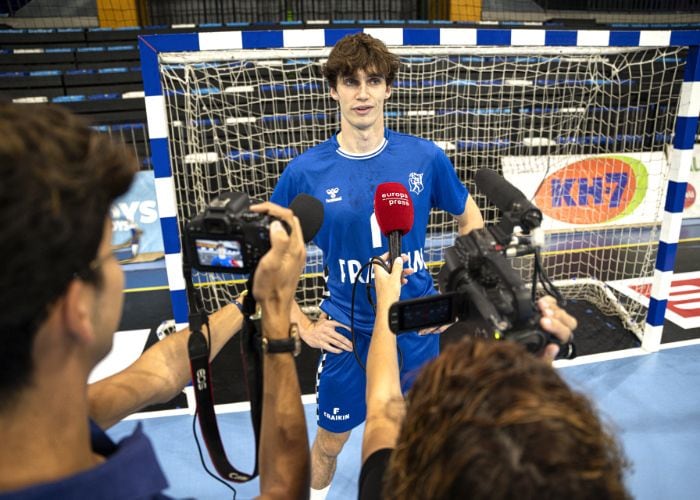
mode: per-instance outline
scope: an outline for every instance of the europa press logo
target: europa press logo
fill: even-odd
[[[632,213],[644,199],[648,185],[648,170],[640,160],[628,156],[616,155],[586,158],[572,163],[548,176],[542,183],[535,196],[535,203],[546,216],[566,223],[577,224],[591,224],[606,223],[618,220]]]

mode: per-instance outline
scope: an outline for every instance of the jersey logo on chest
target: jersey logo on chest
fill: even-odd
[[[340,190],[340,188],[336,187],[331,187],[333,188],[326,189],[326,193],[328,196],[325,201],[328,203],[337,202],[342,201],[342,196],[338,196],[338,194]]]
[[[424,187],[422,177],[423,179],[423,173],[410,172],[409,177],[409,183],[410,191],[419,194],[423,191]]]

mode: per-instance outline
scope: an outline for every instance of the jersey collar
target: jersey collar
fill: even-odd
[[[372,158],[379,155],[386,147],[388,143],[387,134],[385,128],[385,134],[382,140],[378,146],[373,150],[365,153],[359,154],[355,154],[342,150],[338,142],[337,137],[337,133],[334,137],[334,141],[336,145],[336,153],[345,158],[353,160],[364,160]]]

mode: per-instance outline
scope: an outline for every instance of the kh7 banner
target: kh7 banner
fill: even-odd
[[[653,153],[638,153],[585,156],[529,156],[503,157],[502,164],[505,178],[520,189],[543,212],[545,229],[567,229],[580,226],[635,225],[659,222],[663,214],[662,206],[665,195],[665,185],[663,173],[667,163],[663,152]]]

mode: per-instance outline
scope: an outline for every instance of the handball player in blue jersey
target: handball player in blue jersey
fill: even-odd
[[[442,150],[430,141],[386,129],[384,125],[384,103],[392,94],[392,83],[399,67],[399,59],[380,41],[367,34],[359,33],[344,37],[332,49],[324,69],[331,96],[339,105],[341,118],[340,131],[328,140],[308,150],[288,164],[270,200],[286,207],[300,192],[312,195],[324,203],[324,222],[314,241],[323,252],[326,293],[320,305],[322,315],[314,323],[295,306],[292,316],[299,326],[302,338],[309,346],[322,349],[317,386],[318,408],[318,432],[312,448],[312,489],[327,490],[335,471],[336,459],[353,428],[365,420],[365,374],[354,353],[350,326],[352,287],[357,280],[353,317],[355,352],[365,364],[375,314],[365,292],[366,283],[371,280],[371,267],[358,274],[364,263],[388,250],[388,240],[381,235],[373,210],[373,198],[378,185],[387,182],[400,182],[413,198],[414,226],[402,239],[402,252],[408,256],[405,267],[413,271],[402,290],[401,299],[415,298],[436,293],[432,278],[425,264],[424,247],[430,209],[437,208],[454,214],[460,235],[484,225],[477,206],[457,176],[453,166]],[[405,390],[410,382],[405,375],[412,373],[439,353],[439,336],[420,335],[416,332],[401,335],[397,340],[402,359],[402,377]]]

